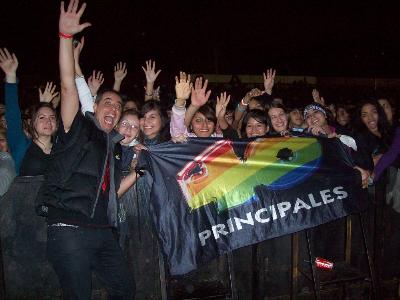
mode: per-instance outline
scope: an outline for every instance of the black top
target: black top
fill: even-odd
[[[60,124],[57,134],[57,138],[52,151],[51,163],[46,174],[43,192],[44,198],[48,207],[47,224],[62,223],[81,226],[98,227],[108,227],[113,226],[116,212],[114,194],[119,185],[113,181],[121,171],[115,164],[115,159],[120,160],[120,154],[110,153],[106,156],[108,145],[108,141],[112,139],[114,145],[114,138],[97,128],[94,118],[85,118],[78,112],[71,126],[70,130],[66,133]],[[110,193],[113,193],[113,201],[110,201]],[[106,157],[110,168],[106,167]],[[103,188],[104,181],[109,183]],[[113,152],[114,146],[110,146]],[[46,198],[49,194],[52,198]],[[105,180],[107,176],[110,180]]]
[[[32,176],[43,175],[47,168],[50,155],[43,152],[42,150],[36,143],[32,142],[26,152],[21,165],[19,176]]]

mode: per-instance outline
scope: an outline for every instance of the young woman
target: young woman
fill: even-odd
[[[153,100],[149,100],[143,105],[140,114],[140,128],[143,134],[143,145],[148,146],[158,144],[169,140],[170,139],[168,127],[168,120],[166,115],[161,106],[159,101]]]
[[[135,166],[135,161],[134,159],[136,156],[133,150],[133,146],[137,145],[139,142],[140,127],[139,114],[136,110],[131,109],[124,111],[119,122],[117,126],[117,131],[125,137],[120,143],[122,147],[122,168],[125,173]]]
[[[7,49],[0,49],[0,66],[6,75],[5,90],[6,114],[8,142],[11,154],[15,162],[17,173],[23,176],[30,176],[43,175],[47,165],[52,146],[52,137],[57,128],[56,113],[52,105],[48,103],[42,102],[36,106],[31,115],[29,128],[32,139],[30,139],[24,134],[19,105],[18,92],[18,86],[16,76],[16,72],[18,65],[18,61],[15,54],[10,54]]]
[[[392,129],[381,106],[377,101],[371,99],[363,101],[357,110],[355,117],[355,127],[357,131],[357,135],[363,146],[371,157],[373,158],[375,164],[377,163],[384,152],[386,152],[392,141]]]
[[[211,91],[206,92],[208,82],[206,80],[203,86],[201,77],[197,78],[194,89],[191,85],[190,80],[190,76],[186,76],[185,72],[180,72],[180,79],[176,78],[176,94],[177,98],[175,104],[172,109],[171,122],[170,121],[171,136],[173,140],[177,141],[181,138],[190,137],[222,137],[222,135],[215,133],[217,119],[215,111],[210,106],[206,104],[209,98]],[[185,107],[186,101],[189,97],[191,92],[191,103],[187,110]]]
[[[268,134],[270,127],[270,123],[269,119],[264,110],[254,109],[247,113],[243,121],[242,128],[242,137],[250,138],[264,136]]]
[[[280,134],[283,135],[288,131],[288,115],[283,105],[279,103],[272,103],[269,108],[268,111],[268,115],[270,119],[272,128],[274,133]]]

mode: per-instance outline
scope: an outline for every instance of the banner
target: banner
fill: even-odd
[[[211,260],[229,251],[245,246],[312,227],[361,211],[365,203],[361,186],[361,177],[358,171],[353,168],[349,149],[337,139],[290,137],[279,137],[275,138],[260,138],[256,140],[226,140],[194,138],[183,144],[166,143],[154,146],[140,155],[140,165],[148,171],[147,181],[151,187],[150,200],[150,211],[171,275],[180,275],[196,269],[199,265]]]

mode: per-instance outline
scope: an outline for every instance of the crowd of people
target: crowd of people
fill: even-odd
[[[171,108],[165,104],[155,83],[161,70],[157,69],[155,61],[150,60],[142,67],[146,82],[143,101],[121,94],[122,84],[127,74],[127,64],[118,61],[114,68],[114,86],[103,89],[103,73],[93,71],[87,79],[80,66],[80,59],[85,43],[83,36],[79,41],[73,37],[92,24],[79,22],[86,5],[79,6],[78,0],[71,0],[66,9],[62,2],[59,24],[60,47],[59,56],[61,87],[58,93],[55,84],[48,82],[44,90],[39,90],[38,104],[21,112],[20,106],[17,56],[6,48],[0,49],[0,66],[5,75],[4,92],[5,102],[0,111],[0,196],[6,193],[15,176],[44,176],[45,180],[40,194],[49,226],[48,237],[48,256],[60,280],[64,292],[75,299],[85,299],[90,291],[90,272],[95,269],[107,284],[110,295],[123,296],[133,293],[132,281],[117,243],[111,242],[114,238],[109,228],[120,227],[118,213],[120,209],[118,201],[139,179],[135,168],[140,152],[153,145],[165,142],[185,143],[190,138],[247,138],[302,135],[339,139],[347,146],[364,187],[379,179],[389,167],[399,168],[400,136],[399,120],[394,103],[384,98],[379,99],[369,98],[352,106],[337,103],[328,105],[321,92],[316,89],[310,91],[309,104],[303,107],[285,104],[285,100],[274,95],[276,70],[268,69],[263,75],[263,89],[255,88],[242,95],[235,94],[234,90],[217,93],[209,89],[207,79],[180,72],[175,78],[175,102]],[[106,253],[100,260],[87,244],[94,245]],[[392,180],[397,181],[394,191],[399,188],[398,174],[394,174]],[[74,234],[79,228],[81,236]]]

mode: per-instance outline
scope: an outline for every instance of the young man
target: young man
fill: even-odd
[[[94,108],[94,114],[87,113],[83,116],[79,110],[79,101],[74,79],[75,75],[73,55],[73,35],[78,33],[91,24],[87,23],[80,24],[80,19],[86,7],[85,2],[78,11],[79,0],[71,0],[66,11],[62,1],[59,23],[59,34],[60,38],[59,57],[61,84],[61,121],[53,148],[51,161],[45,177],[45,181],[39,194],[40,199],[48,208],[47,214],[48,228],[48,257],[59,278],[66,299],[91,299],[91,275],[93,270],[105,284],[111,299],[122,299],[122,297],[132,297],[134,293],[134,280],[128,269],[121,250],[112,230],[117,226],[117,197],[123,194],[136,180],[136,174],[132,173],[121,180],[121,153],[119,142],[123,137],[113,130],[121,115],[122,101],[118,93],[111,90],[98,94]]]

